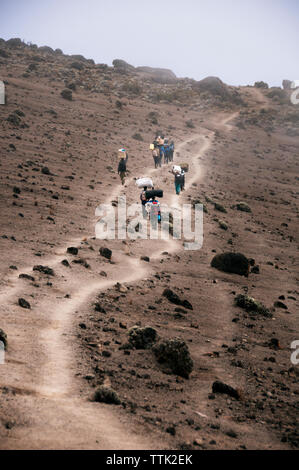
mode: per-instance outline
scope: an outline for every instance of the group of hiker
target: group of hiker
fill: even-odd
[[[161,211],[160,204],[156,197],[163,197],[163,190],[154,190],[153,181],[149,178],[140,178],[136,183],[138,187],[143,189],[140,195],[140,199],[142,207],[142,212],[145,219],[149,217],[154,225],[161,221]],[[162,161],[166,164],[173,162],[174,154],[174,141],[170,141],[163,136],[156,136],[152,144],[150,144],[150,148],[154,160],[155,168],[162,167]],[[174,182],[176,194],[179,195],[185,188],[185,174],[188,170],[188,164],[183,164],[181,165],[173,165],[171,172],[174,176]],[[124,185],[127,171],[128,154],[125,149],[120,149],[119,154],[118,173],[120,177],[122,185]]]
[[[174,143],[173,141],[169,142],[168,139],[164,138],[164,136],[157,136],[154,141],[151,145],[150,148],[152,151],[153,158],[154,160],[155,168],[157,168],[162,166],[162,161],[164,158],[164,164],[168,164],[168,163],[173,161],[174,151]]]

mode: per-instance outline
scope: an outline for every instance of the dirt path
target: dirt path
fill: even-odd
[[[1,379],[1,386],[9,387],[22,397],[23,408],[26,424],[13,430],[10,438],[4,439],[0,445],[1,448],[44,449],[151,449],[166,448],[167,444],[160,439],[150,435],[144,438],[139,429],[132,430],[116,416],[117,410],[82,399],[75,376],[77,371],[73,356],[73,325],[81,306],[89,301],[98,293],[112,287],[117,283],[134,283],[151,275],[152,268],[139,260],[119,251],[113,253],[115,263],[107,268],[108,279],[100,280],[91,273],[86,275],[85,281],[82,286],[82,279],[76,279],[70,272],[64,280],[65,284],[56,289],[56,298],[46,296],[38,302],[39,317],[33,325],[29,325],[22,331],[26,323],[23,318],[15,332],[15,340],[7,354],[7,363],[1,369],[4,373]],[[204,135],[192,136],[178,146],[177,151],[181,152],[189,144],[198,146],[198,151],[188,159],[191,169],[186,186],[186,190],[201,177],[200,159],[212,144],[214,131],[204,129]],[[19,283],[18,272],[9,279],[6,291],[0,294],[0,302],[11,305],[19,291],[24,292],[24,286]],[[83,242],[81,238],[69,242],[51,258],[46,259],[42,262],[52,267],[60,275],[60,263],[65,257],[66,246],[77,246]],[[151,258],[157,260],[167,245],[167,251],[180,251],[182,244],[174,240],[167,242],[155,242],[155,253]],[[129,193],[136,192],[136,185],[133,189],[134,180],[129,178],[125,188],[118,184],[109,196],[109,202],[125,191]],[[212,124],[217,129],[230,130],[228,122],[235,118],[236,114],[225,118],[215,117]],[[168,178],[169,166],[160,170],[148,169],[147,174],[155,176],[158,183]],[[178,198],[173,192],[165,196],[165,202],[173,207],[177,206]],[[32,266],[21,271],[32,273]],[[66,291],[70,298],[64,299]],[[24,332],[26,339],[24,343]]]

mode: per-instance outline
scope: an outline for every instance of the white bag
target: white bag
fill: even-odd
[[[174,165],[172,171],[174,173],[181,173],[182,171],[181,167],[176,165]]]
[[[153,186],[153,184],[152,179],[145,177],[146,178],[141,178],[136,181],[136,185],[140,188],[149,187],[147,188],[152,188]]]

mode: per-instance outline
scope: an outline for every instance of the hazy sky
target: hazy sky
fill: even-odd
[[[88,58],[92,58],[98,63],[111,64],[114,58],[121,58],[136,66],[144,65],[170,68],[180,77],[190,77],[198,80],[211,75],[218,76],[228,84],[239,85],[253,84],[256,80],[265,80],[271,85],[281,85],[282,79],[287,78],[292,80],[299,79],[299,0],[36,0],[0,0],[0,37],[7,39],[15,37],[41,45],[47,45],[53,48],[60,48],[67,54],[81,54]]]

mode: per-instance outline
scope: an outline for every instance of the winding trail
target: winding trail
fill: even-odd
[[[119,420],[116,410],[108,406],[90,402],[81,397],[75,376],[77,369],[74,362],[72,345],[73,326],[81,306],[92,300],[100,292],[109,289],[117,283],[135,283],[152,275],[153,269],[150,265],[121,251],[113,251],[114,263],[107,268],[108,279],[98,279],[91,273],[85,283],[63,272],[66,277],[67,286],[61,286],[60,296],[40,302],[38,308],[42,315],[35,326],[24,344],[24,337],[19,330],[11,351],[7,353],[8,363],[4,367],[4,375],[1,379],[0,387],[10,387],[23,397],[24,411],[26,425],[15,429],[8,438],[2,440],[0,448],[11,449],[166,449],[167,445],[161,438],[142,433],[137,429],[133,430]],[[203,134],[193,135],[179,145],[176,150],[180,152],[187,146],[198,147],[197,152],[190,157],[184,157],[190,166],[186,187],[188,190],[201,176],[200,159],[212,145],[215,131],[204,128]],[[9,278],[5,292],[0,292],[0,302],[9,306],[19,291],[24,291],[24,286],[18,279],[19,271]],[[43,262],[59,271],[61,262],[65,257],[66,248],[71,245],[76,246],[83,243],[81,237],[72,240]],[[214,129],[230,130],[229,121],[235,118],[238,113],[225,117],[215,117],[212,122]],[[153,175],[158,184],[168,177],[169,166],[161,170],[149,169],[144,173]],[[150,258],[158,260],[165,248],[165,240],[155,241],[155,255]],[[178,207],[178,203],[184,196],[180,198],[175,194],[167,194],[164,201],[172,207]],[[172,240],[167,243],[167,251],[173,253],[182,250],[182,242]],[[111,201],[124,192],[124,187],[117,184],[107,201]],[[133,178],[129,178],[126,185],[126,191],[136,192]],[[22,348],[26,349],[26,356],[30,356],[30,361],[22,363]],[[30,274],[33,270],[31,266],[21,270]],[[64,299],[65,288],[70,295],[70,299]],[[28,327],[27,334],[31,331]]]

